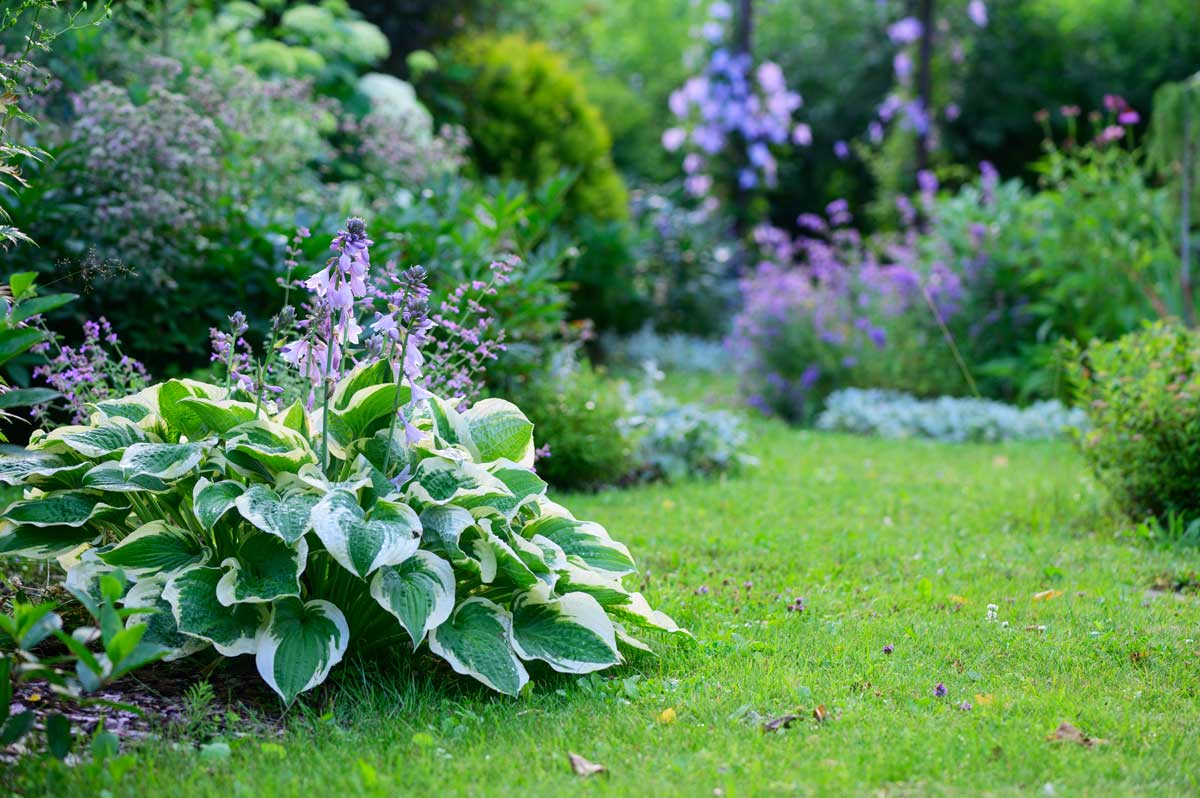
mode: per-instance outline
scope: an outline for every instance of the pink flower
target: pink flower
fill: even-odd
[[[968,17],[979,27],[985,27],[988,23],[988,12],[984,0],[970,0],[967,9]]]
[[[1130,126],[1138,124],[1140,120],[1140,116],[1136,110],[1129,109],[1120,113],[1118,117],[1118,121],[1121,125]]]
[[[675,152],[685,143],[687,134],[682,128],[669,128],[662,133],[662,146],[669,152]]]
[[[792,140],[796,145],[806,147],[812,145],[812,134],[810,126],[805,123],[799,123],[793,128],[792,135]]]

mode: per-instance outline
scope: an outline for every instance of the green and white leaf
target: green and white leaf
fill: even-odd
[[[310,516],[320,497],[312,493],[297,491],[284,491],[282,495],[263,484],[254,484],[243,494],[236,499],[235,503],[241,516],[259,529],[272,535],[291,545],[301,539],[312,526]]]
[[[599,524],[555,516],[544,516],[525,525],[522,533],[528,537],[540,535],[558,545],[569,558],[574,557],[591,569],[613,576],[621,576],[636,572],[636,566],[627,548],[622,544],[613,540]]]
[[[288,596],[300,597],[300,577],[307,561],[308,546],[302,537],[293,546],[274,536],[265,533],[251,535],[243,540],[235,557],[226,558],[220,565],[227,570],[217,585],[217,599],[225,606],[241,603],[264,603]]]
[[[506,459],[531,468],[534,461],[533,425],[515,405],[502,399],[490,398],[476,403],[462,415],[468,424],[471,439],[479,453],[479,460],[486,463]]]
[[[149,492],[158,493],[166,492],[171,489],[169,484],[159,477],[147,474],[139,474],[128,471],[115,461],[105,461],[88,470],[83,476],[82,486],[89,489],[117,493]]]
[[[179,401],[179,407],[189,418],[194,419],[195,432],[188,437],[198,438],[210,433],[224,435],[240,425],[254,421],[255,417],[255,404],[227,399],[213,399],[205,397],[190,396]]]
[[[493,532],[489,520],[481,518],[474,534],[467,537],[471,553],[480,564],[481,572],[481,581],[485,584],[495,583],[502,576],[502,582],[521,590],[529,590],[539,582],[538,576],[534,573],[517,552],[504,540]]]
[[[272,473],[288,472],[297,473],[304,464],[315,463],[317,459],[305,437],[294,430],[266,419],[261,419],[240,425],[229,430],[226,449],[231,455],[238,454],[264,467]]]
[[[460,603],[448,619],[429,633],[430,650],[447,661],[456,672],[476,679],[492,689],[510,696],[517,695],[529,679],[527,671],[512,648],[512,617],[507,611],[485,597],[471,597]]]
[[[61,471],[79,468],[81,464],[75,463],[53,453],[20,449],[7,449],[0,456],[0,482],[8,485],[35,484],[34,478],[40,476],[51,476]],[[91,467],[90,463],[84,465],[86,469]]]
[[[364,578],[380,567],[401,564],[418,549],[421,535],[421,521],[408,505],[381,500],[376,502],[367,518],[355,495],[345,490],[335,490],[326,495],[312,510],[311,519],[314,530],[334,559],[350,572]]]
[[[422,641],[428,631],[438,626],[448,618],[454,607],[455,595],[455,580],[453,568],[444,559],[428,551],[418,550],[401,564],[380,568],[375,574],[370,585],[370,593],[385,610],[395,616],[411,637],[415,649]]]
[[[235,506],[236,500],[242,495],[244,488],[241,484],[230,480],[223,480],[215,483],[206,478],[200,478],[193,487],[193,513],[202,528],[211,531],[222,517]]]
[[[123,515],[127,510],[108,504],[105,497],[81,491],[61,491],[46,494],[33,499],[16,502],[4,512],[3,517],[17,524],[25,526],[48,527],[81,527],[96,519]]]
[[[144,524],[110,548],[98,555],[101,560],[110,566],[119,567],[136,576],[159,573],[170,574],[194,565],[202,564],[208,554],[201,542],[188,530],[170,525],[161,520]]]
[[[177,479],[191,472],[203,459],[205,447],[198,443],[135,443],[126,448],[120,460],[120,467],[132,475],[149,475],[168,481]]]
[[[632,596],[623,586],[619,578],[606,575],[568,561],[564,566],[558,569],[559,580],[556,586],[560,592],[580,592],[593,596],[603,607],[611,607],[628,604]]]
[[[490,468],[491,473],[503,483],[513,495],[513,499],[497,498],[490,505],[510,517],[523,506],[536,502],[537,498],[545,495],[548,485],[530,469],[507,460],[500,460]]]
[[[690,633],[680,627],[666,614],[660,611],[653,610],[643,595],[637,592],[630,594],[628,602],[610,607],[610,612],[616,617],[628,623],[641,627],[671,633],[680,633],[690,637]]]
[[[125,608],[150,608],[158,610],[154,613],[133,615],[128,623],[143,623],[146,627],[141,643],[160,646],[171,651],[163,658],[168,661],[180,659],[204,649],[209,645],[206,641],[180,632],[170,604],[162,597],[167,577],[158,577],[139,581],[130,588],[123,601]]]
[[[559,672],[581,674],[593,672],[620,663],[613,625],[603,608],[593,597],[583,593],[568,593],[556,599],[549,598],[548,591],[540,589],[516,596],[513,606],[513,644],[518,655],[527,660],[535,659],[542,660]]]
[[[224,574],[224,569],[218,567],[196,566],[177,574],[168,581],[163,592],[163,597],[170,606],[179,631],[212,643],[222,655],[233,656],[254,652],[259,629],[265,619],[261,604],[236,604],[228,607],[220,603],[217,596],[217,587]]]
[[[512,499],[514,494],[502,482],[479,465],[468,462],[457,462],[441,457],[428,457],[419,463],[412,480],[408,483],[407,494],[411,499],[424,505],[455,504],[464,507],[486,506],[489,500],[501,498]]]
[[[85,543],[93,543],[99,532],[85,527],[68,526],[56,527],[19,526],[6,521],[0,534],[0,555],[18,555],[38,559],[51,559],[68,553]]]
[[[460,539],[464,531],[475,525],[475,518],[468,510],[452,505],[430,506],[421,512],[420,517],[423,530],[422,544],[445,557],[458,567],[475,560],[460,547]]]
[[[259,673],[272,689],[289,705],[299,694],[320,684],[341,660],[349,643],[349,629],[344,615],[337,607],[327,601],[315,600],[303,603],[297,598],[284,598],[274,604],[269,622],[260,633],[257,644],[256,662]]]
[[[38,448],[47,448],[53,444],[58,443],[70,450],[85,457],[97,459],[125,451],[131,445],[146,441],[146,434],[133,422],[120,417],[112,419],[97,427],[70,426],[60,427],[50,432],[37,443]]]

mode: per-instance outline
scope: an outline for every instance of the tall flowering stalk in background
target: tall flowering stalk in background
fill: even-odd
[[[793,143],[803,146],[811,143],[811,131],[806,125],[793,123],[793,115],[802,105],[801,95],[788,89],[781,68],[773,62],[764,61],[755,68],[752,55],[745,50],[733,51],[725,44],[730,35],[728,28],[733,15],[729,2],[713,2],[709,8],[709,19],[701,31],[703,39],[713,48],[704,69],[671,95],[668,105],[680,124],[665,131],[662,137],[663,146],[670,152],[684,151],[685,188],[693,197],[707,196],[721,176],[714,160],[723,155],[734,163],[734,185],[739,192],[776,184],[777,162],[772,149]]]

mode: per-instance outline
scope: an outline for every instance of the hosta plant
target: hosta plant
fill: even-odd
[[[155,385],[125,398],[97,402],[88,423],[36,433],[26,451],[0,456],[0,481],[24,487],[24,498],[4,512],[0,552],[56,559],[66,567],[68,586],[82,595],[97,594],[104,574],[121,573],[130,582],[123,605],[160,611],[130,616],[127,623],[147,625],[142,640],[169,648],[168,658],[184,657],[211,646],[224,656],[254,655],[260,675],[286,702],[321,683],[351,648],[372,655],[424,646],[455,669],[502,693],[516,695],[529,679],[526,664],[537,660],[560,672],[587,673],[618,664],[628,649],[646,647],[634,636],[643,631],[679,632],[671,620],[621,583],[636,568],[628,550],[596,524],[580,520],[546,496],[546,484],[533,472],[533,426],[513,404],[487,399],[465,411],[396,379],[388,360],[360,363],[331,385],[327,406],[312,412],[299,402],[281,408],[244,390],[179,379]],[[398,407],[407,408],[402,429],[395,429]]]

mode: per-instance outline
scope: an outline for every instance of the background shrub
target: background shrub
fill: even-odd
[[[582,82],[563,57],[545,44],[514,35],[506,36],[477,35],[458,39],[443,56],[446,65],[431,88],[434,102],[462,123],[472,141],[476,165],[484,173],[519,179],[531,185],[540,185],[564,170],[578,173],[568,200],[568,209],[573,216],[588,216],[600,222],[626,217],[627,190],[611,161],[611,137],[597,109],[589,100]]]
[[[1153,518],[1164,522],[1175,516],[1186,524],[1200,517],[1200,493],[1195,489],[1200,476],[1200,338],[1197,333],[1172,322],[1156,322],[1111,342],[1094,342],[1083,350],[1076,346],[1070,347],[1067,373],[1076,402],[1087,412],[1092,428],[1080,437],[1081,452],[1098,477],[1108,485],[1117,503],[1135,519]]]

